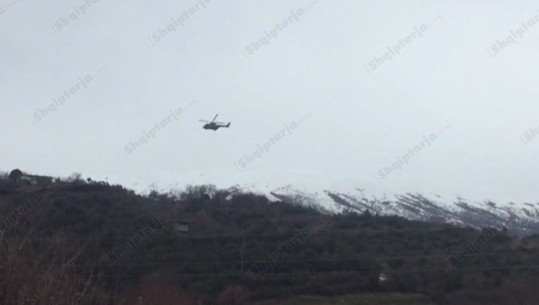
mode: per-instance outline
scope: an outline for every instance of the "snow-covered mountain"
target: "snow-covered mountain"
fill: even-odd
[[[511,234],[521,235],[539,234],[539,203],[515,203],[501,204],[488,201],[479,202],[466,200],[462,198],[444,198],[438,195],[426,195],[410,193],[389,195],[385,194],[379,195],[368,194],[362,189],[358,188],[347,190],[333,190],[327,189],[316,191],[303,186],[292,185],[276,188],[264,187],[251,185],[247,186],[235,186],[236,191],[254,193],[264,195],[272,201],[279,200],[293,204],[312,207],[328,213],[344,213],[349,212],[362,213],[368,211],[372,214],[400,216],[412,220],[451,224],[479,228],[493,227],[498,228],[507,228]]]

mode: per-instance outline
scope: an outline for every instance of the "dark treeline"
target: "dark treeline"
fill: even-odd
[[[410,221],[397,217],[381,217],[368,214],[326,215],[315,210],[278,202],[270,203],[265,197],[226,190],[218,190],[211,186],[189,186],[182,192],[163,194],[153,192],[146,196],[138,195],[120,186],[75,176],[68,180],[46,179],[25,183],[3,176],[0,180],[0,300],[5,305],[39,304],[124,304],[128,305],[143,304],[248,304],[300,295],[331,297],[372,293],[383,294],[422,295],[432,304],[539,304],[539,293],[533,289],[539,284],[539,237],[516,238],[509,236],[505,230],[478,230]]]

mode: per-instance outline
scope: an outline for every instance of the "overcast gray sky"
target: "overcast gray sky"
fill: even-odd
[[[75,172],[142,190],[154,181],[163,188],[210,182],[219,186],[252,183],[276,187],[299,182],[321,188],[347,185],[394,192],[417,191],[500,201],[537,202],[539,132],[538,99],[539,10],[534,1],[331,1],[230,1],[218,0],[149,2],[140,0],[119,1],[91,0],[68,1],[0,0],[0,91],[3,109],[0,113],[2,132],[1,168],[6,171],[16,167],[31,173],[64,176]],[[230,129],[204,131],[198,119],[211,119],[217,112],[221,121],[232,122]]]

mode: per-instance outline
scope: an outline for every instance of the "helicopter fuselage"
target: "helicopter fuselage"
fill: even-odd
[[[208,123],[203,126],[204,129],[214,130],[214,131],[222,127],[224,127],[228,128],[230,125],[230,123],[226,124],[216,123]]]
[[[222,127],[226,127],[227,128],[230,126],[230,122],[226,123],[220,122],[216,122],[215,119],[217,118],[218,114],[210,121],[200,120],[202,122],[207,122],[203,126],[204,129],[214,130],[215,131]]]

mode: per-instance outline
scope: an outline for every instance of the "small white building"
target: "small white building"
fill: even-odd
[[[173,225],[174,231],[178,233],[188,233],[189,231],[189,223],[185,222],[175,222]]]
[[[35,185],[37,184],[37,180],[34,178],[30,176],[26,175],[22,175],[20,178],[20,182],[26,184],[31,185]]]

